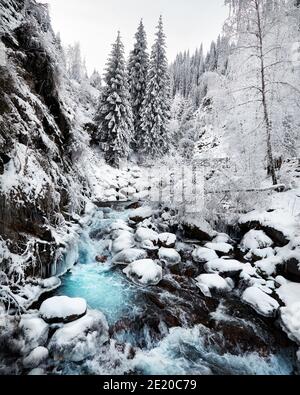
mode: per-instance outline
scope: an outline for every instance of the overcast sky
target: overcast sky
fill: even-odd
[[[148,45],[152,46],[156,24],[161,13],[163,17],[167,39],[169,61],[173,60],[178,52],[188,49],[193,51],[203,43],[206,50],[209,46],[211,41],[217,37],[228,14],[227,8],[223,5],[225,0],[38,0],[42,3],[49,3],[52,22],[55,32],[60,32],[63,44],[73,44],[76,40],[80,42],[83,55],[85,56],[89,73],[95,68],[102,72],[105,67],[106,60],[118,30],[120,29],[127,55],[132,48],[134,42],[133,37],[136,31],[140,19],[143,18],[148,38]]]

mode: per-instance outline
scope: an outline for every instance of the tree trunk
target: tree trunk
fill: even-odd
[[[264,122],[266,127],[267,141],[267,148],[268,168],[272,177],[273,186],[277,184],[277,179],[274,162],[271,137],[272,135],[272,126],[270,121],[268,108],[266,96],[266,87],[265,70],[265,66],[263,48],[263,39],[262,30],[260,9],[259,4],[260,6],[260,0],[255,0],[255,7],[257,15],[258,34],[259,46],[260,69],[261,79],[261,90],[264,118]]]

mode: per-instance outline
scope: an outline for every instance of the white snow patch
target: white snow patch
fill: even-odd
[[[40,346],[31,351],[31,353],[23,359],[23,366],[28,369],[31,369],[39,367],[40,365],[46,361],[49,355],[48,349]]]
[[[246,251],[265,248],[270,247],[273,245],[273,241],[261,230],[251,230],[245,234],[240,244],[240,246],[241,250],[245,252]]]
[[[145,250],[133,248],[132,248],[121,251],[120,253],[119,253],[112,259],[112,263],[117,264],[122,264],[126,265],[138,260],[145,259],[147,258],[147,253]]]
[[[233,246],[227,243],[221,242],[211,242],[205,244],[205,247],[215,251],[220,252],[226,254],[227,254],[232,251],[233,251]]]
[[[174,249],[170,248],[161,247],[159,250],[158,255],[160,260],[165,263],[168,264],[173,265],[177,264],[181,262],[181,257],[179,253]]]

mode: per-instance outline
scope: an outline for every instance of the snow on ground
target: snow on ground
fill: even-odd
[[[234,288],[234,284],[232,280],[228,278],[226,279],[225,279],[218,274],[202,274],[196,278],[197,285],[203,294],[208,297],[211,297],[211,290],[215,290],[224,292],[228,292],[232,290]]]
[[[123,271],[129,279],[131,279],[135,284],[140,285],[157,285],[161,281],[162,277],[162,268],[156,263],[150,259],[146,259],[142,260],[136,261],[127,266]]]
[[[62,322],[72,321],[85,314],[87,310],[87,305],[85,300],[81,298],[72,298],[65,296],[55,296],[44,301],[41,306],[39,311],[42,317],[45,321],[49,321]]]
[[[243,270],[244,266],[244,264],[236,260],[232,259],[227,259],[222,258],[218,259],[215,259],[208,262],[204,265],[205,270],[208,272],[231,273],[235,273]]]
[[[217,259],[218,259],[218,256],[215,251],[204,247],[199,247],[194,250],[192,255],[195,262],[203,263]]]
[[[279,307],[279,303],[273,298],[261,290],[260,288],[254,286],[246,289],[242,295],[242,300],[253,307],[258,313],[268,317],[275,315]]]

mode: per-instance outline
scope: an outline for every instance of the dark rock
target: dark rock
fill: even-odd
[[[284,268],[284,276],[289,280],[295,282],[300,283],[300,262],[299,260],[295,258],[291,258],[285,263]]]
[[[263,225],[258,221],[250,221],[239,225],[242,231],[247,232],[252,229],[260,230],[264,231],[266,235],[272,239],[276,245],[282,247],[287,245],[288,244],[290,240],[280,231],[279,230],[272,227]]]

